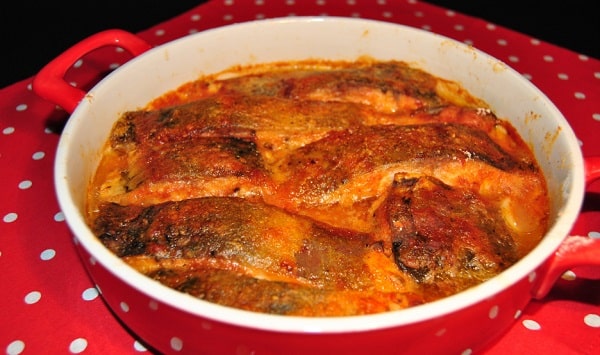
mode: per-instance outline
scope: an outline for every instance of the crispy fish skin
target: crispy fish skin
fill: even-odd
[[[390,113],[406,113],[453,104],[472,107],[482,107],[485,103],[473,97],[467,92],[453,83],[434,76],[400,61],[377,61],[364,59],[352,62],[338,61],[305,61],[299,65],[295,63],[274,63],[265,67],[257,66],[250,66],[240,73],[222,73],[197,81],[190,82],[179,90],[165,94],[153,102],[149,106],[153,108],[176,105],[216,94],[239,94],[252,97],[269,96],[304,101],[337,102],[357,103],[371,107],[379,112]]]
[[[183,273],[167,268],[161,268],[148,276],[168,286],[199,298],[226,306],[234,307],[250,311],[292,316],[317,317],[355,315],[379,313],[402,309],[422,304],[424,300],[418,294],[409,292],[389,292],[377,290],[341,290],[334,292],[327,290],[313,288],[299,284],[267,280],[243,275],[239,275],[217,269],[196,268],[191,271]]]
[[[154,257],[158,259],[178,258],[219,259],[223,265],[229,264],[235,269],[244,268],[254,275],[270,275],[274,278],[293,279],[297,282],[320,287],[351,289],[365,287],[373,283],[368,279],[372,276],[365,263],[365,253],[380,253],[376,242],[367,235],[320,225],[309,219],[289,213],[261,202],[253,202],[246,199],[222,197],[208,197],[175,202],[169,202],[148,207],[134,207],[111,204],[104,207],[104,213],[95,220],[94,231],[111,250],[120,257],[142,255]]]
[[[95,220],[94,231],[108,248],[143,273],[183,291],[193,294],[214,302],[255,310],[266,311],[265,306],[276,313],[314,315],[312,305],[323,310],[334,307],[320,315],[340,315],[361,314],[402,308],[422,301],[413,291],[414,283],[394,265],[393,261],[383,253],[378,244],[367,235],[346,230],[338,230],[265,204],[237,198],[206,197],[145,207],[112,204],[104,206],[102,214]],[[240,284],[217,288],[219,280],[239,280]],[[284,303],[277,301],[266,306],[263,298],[276,297]],[[251,287],[251,293],[240,285]]]
[[[321,102],[298,102],[267,97],[220,96],[160,110],[127,112],[116,124],[104,153],[105,158],[100,169],[105,171],[97,177],[97,199],[126,205],[145,204],[209,196],[251,196],[271,193],[272,185],[267,164],[287,151],[319,139],[331,131],[359,126],[362,113],[355,105],[337,104],[325,104]]]
[[[291,189],[304,191],[301,193],[291,193],[301,199],[318,202],[324,195],[336,190],[354,177],[368,173],[381,166],[389,166],[397,163],[410,162],[416,170],[446,160],[475,160],[504,171],[537,169],[532,163],[528,164],[514,159],[499,147],[482,132],[463,125],[447,124],[429,124],[413,126],[398,126],[394,125],[376,126],[333,132],[322,139],[292,152],[277,168],[282,184],[292,184]]]
[[[347,226],[368,233],[378,230],[380,222],[372,215],[385,198],[396,175],[402,174],[414,177],[431,176],[451,186],[459,186],[477,194],[482,194],[491,200],[505,198],[513,205],[531,204],[526,200],[536,197],[543,206],[545,193],[543,181],[539,181],[540,172],[533,160],[518,159],[507,153],[483,132],[466,125],[441,123],[433,124],[400,126],[392,125],[362,127],[358,129],[331,132],[327,137],[291,152],[277,167],[271,169],[277,182],[277,188],[274,194],[264,196],[265,201],[297,213],[337,226]],[[546,216],[542,214],[538,225],[529,227],[537,232],[544,229]],[[513,190],[509,196],[504,196],[509,189]],[[381,239],[389,242],[389,238],[382,235]]]
[[[410,274],[430,292],[444,295],[451,294],[475,285],[492,277],[515,263],[518,259],[514,236],[506,225],[498,223],[502,218],[499,208],[495,208],[479,196],[467,191],[451,187],[438,180],[428,177],[412,179],[401,178],[395,181],[383,212],[391,228],[394,259],[399,267]]]

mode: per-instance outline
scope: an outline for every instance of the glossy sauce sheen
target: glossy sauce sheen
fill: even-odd
[[[514,264],[537,244],[547,230],[549,206],[545,180],[530,150],[508,122],[495,116],[486,105],[457,85],[398,61],[382,62],[364,59],[353,62],[303,61],[241,67],[190,82],[152,101],[145,110],[127,112],[117,121],[105,147],[102,160],[88,192],[88,221],[94,232],[109,249],[139,271],[161,283],[204,300],[246,310],[284,315],[337,316],[377,313],[405,308],[443,298],[485,281]]]

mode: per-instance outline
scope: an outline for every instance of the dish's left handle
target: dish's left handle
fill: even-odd
[[[33,79],[33,91],[41,97],[61,107],[71,114],[86,94],[86,92],[69,84],[64,78],[67,71],[75,62],[91,51],[110,45],[117,46],[127,51],[135,57],[141,54],[151,48],[149,44],[136,35],[126,31],[117,29],[109,29],[90,36],[82,40],[65,51],[42,68]]]

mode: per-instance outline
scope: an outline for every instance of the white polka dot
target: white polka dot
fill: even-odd
[[[51,249],[46,249],[40,253],[40,259],[46,261],[50,260],[54,258],[56,253],[55,250]]]
[[[545,55],[543,58],[544,61],[549,62],[553,62],[554,60],[554,58],[553,57],[549,55]]]
[[[588,237],[596,239],[600,239],[600,232],[593,231],[589,233],[588,232]],[[594,114],[594,119],[600,120],[600,114]]]
[[[416,11],[414,14],[415,17],[420,18],[424,17],[424,13],[420,11]]]
[[[388,11],[386,11],[382,13],[382,16],[385,18],[392,18],[393,15],[392,12]]]
[[[295,5],[295,1],[293,0],[286,0],[286,5],[293,6],[291,5]]]
[[[566,73],[559,73],[558,76],[559,79],[564,80],[568,80],[569,77],[568,76]]]
[[[541,328],[540,324],[533,320],[527,319],[525,320],[523,320],[522,323],[524,327],[530,330],[540,330]]]
[[[233,19],[233,15],[229,14],[227,14],[223,16],[223,20],[226,21],[231,21]]]
[[[122,53],[126,51],[122,48],[120,47],[115,47],[115,52],[118,53]]]
[[[507,45],[507,41],[504,39],[500,39],[496,42],[501,46],[505,46]]]
[[[521,310],[517,310],[514,315],[514,319],[518,319],[521,316],[522,312]]]
[[[238,355],[251,355],[255,354],[255,351],[251,350],[253,349],[247,345],[241,344],[240,344],[236,346],[236,348],[232,352]]]
[[[529,80],[532,80],[532,75],[527,73],[523,73],[522,75],[524,75],[522,76]]]
[[[230,6],[234,4],[234,1],[232,0],[225,0],[224,3],[225,6]]]
[[[488,315],[490,319],[495,319],[498,315],[499,311],[499,307],[496,305],[489,310],[489,311]]]
[[[213,329],[213,326],[211,322],[206,322],[206,321],[201,323],[201,328],[205,330],[209,330]]]
[[[439,337],[444,335],[445,334],[447,330],[446,328],[443,328],[439,330],[434,334]]]
[[[183,343],[181,339],[176,337],[172,337],[174,338],[171,338],[170,343],[171,348],[176,351],[181,351],[183,347]]]
[[[20,190],[21,189],[27,189],[31,187],[32,186],[32,182],[29,180],[25,180],[21,182],[20,182],[18,186]]]
[[[516,56],[509,56],[509,61],[514,63],[519,62],[519,58]]]
[[[139,352],[143,352],[147,351],[147,349],[144,345],[137,341],[135,341],[133,345],[134,350],[138,351]]]
[[[356,0],[347,0],[346,3],[351,6],[357,5],[356,4]]]
[[[568,281],[572,281],[576,279],[577,278],[575,273],[574,272],[569,270],[570,271],[567,271],[561,275],[561,278]]]
[[[190,17],[191,21],[196,22],[200,20],[201,19],[201,15],[197,14],[194,14]]]
[[[22,112],[20,111],[24,111],[26,110],[28,106],[25,104],[19,104],[16,108],[17,111]]]
[[[113,70],[117,69],[120,65],[119,63],[113,63],[109,65],[109,69]]]
[[[83,61],[84,60],[80,59],[76,61],[73,66],[75,68],[80,68],[82,66],[83,62]]]
[[[69,347],[69,351],[76,354],[81,353],[87,348],[88,343],[86,339],[82,338],[77,338],[70,343]]]
[[[540,45],[541,41],[540,43],[540,40],[536,39],[531,39],[531,41],[530,41],[532,45],[536,46]]]
[[[165,34],[165,30],[163,29],[159,29],[155,31],[155,35],[161,37],[159,36],[163,36]]]
[[[464,26],[459,24],[458,24],[454,26],[454,29],[457,31],[462,31],[464,30]]]
[[[92,287],[93,288],[89,288],[83,291],[82,295],[82,299],[86,301],[90,301],[95,299],[98,297],[98,293],[97,289]]]
[[[528,279],[530,283],[534,282],[534,281],[536,278],[536,272],[535,271],[531,272],[528,276]]]
[[[15,340],[10,343],[9,344],[6,349],[6,354],[9,355],[17,355],[21,354],[24,350],[25,348],[25,344],[23,341],[19,340]]]
[[[35,160],[40,160],[44,158],[45,154],[44,152],[37,152],[33,154],[32,157]]]
[[[377,3],[380,5],[384,5],[386,4],[386,0],[377,0]]]
[[[63,222],[65,219],[63,212],[62,211],[57,213],[54,216],[54,221],[59,222]]]
[[[148,304],[148,307],[152,310],[156,311],[158,308],[158,303],[154,300],[150,300]]]
[[[471,355],[472,353],[472,349],[468,349],[464,350],[461,354],[462,355]]]
[[[589,57],[587,55],[581,54],[580,53],[579,58],[580,60],[584,61],[588,61],[589,59]]]
[[[446,14],[446,16],[450,17],[454,17],[456,13],[455,12],[451,10],[447,10],[445,14]]]
[[[600,328],[600,315],[596,314],[589,314],[584,317],[584,323],[589,326],[595,328]]]
[[[596,79],[600,79],[600,72],[594,72],[594,76]]]
[[[586,97],[586,95],[585,94],[580,92],[577,92],[574,94],[575,98],[580,99],[585,99]]]
[[[127,303],[123,302],[120,303],[120,308],[125,312],[129,312],[129,307]]]
[[[488,23],[486,26],[487,29],[490,30],[495,30],[496,28],[496,26],[494,24]]]
[[[317,5],[321,6],[326,5],[326,1],[324,0],[317,0],[316,3]],[[260,4],[259,4],[259,0],[256,0],[256,3],[257,5],[263,5],[262,1]]]
[[[41,293],[38,291],[32,291],[25,296],[24,300],[26,304],[33,304],[38,302],[41,298]]]
[[[7,223],[9,223],[13,222],[17,220],[18,216],[16,213],[8,213],[3,217],[3,221]]]
[[[7,135],[11,134],[15,132],[15,128],[13,127],[7,127],[3,129],[3,134]]]

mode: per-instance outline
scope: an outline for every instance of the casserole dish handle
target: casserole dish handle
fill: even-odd
[[[149,44],[136,35],[129,32],[117,29],[111,29],[97,33],[86,38],[71,47],[50,62],[40,70],[33,80],[33,91],[39,96],[61,107],[69,113],[72,113],[86,94],[86,92],[67,83],[64,79],[67,70],[78,60],[91,51],[107,46],[115,46],[120,47],[127,51],[135,57],[141,54],[151,48]]]
[[[600,238],[594,238],[586,236],[568,236],[561,244],[554,254],[549,259],[542,270],[542,275],[532,290],[532,296],[537,299],[545,297],[559,277],[569,270],[575,273],[578,278],[591,279],[600,279]],[[600,180],[600,157],[584,157],[586,186],[588,186],[595,181]]]

